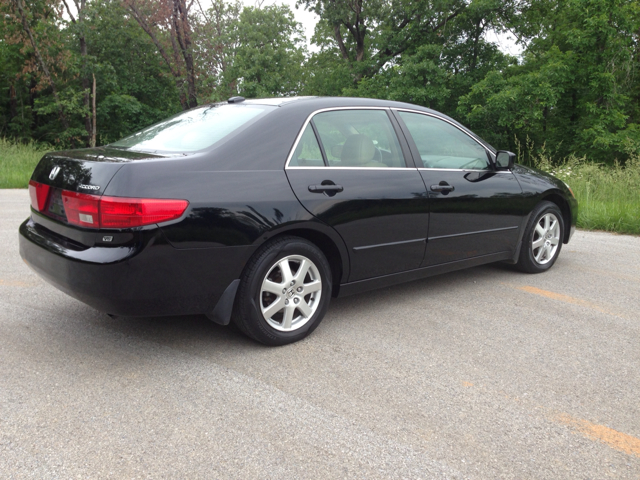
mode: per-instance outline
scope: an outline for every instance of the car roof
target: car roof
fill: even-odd
[[[441,113],[424,107],[408,103],[389,100],[357,97],[332,97],[310,96],[296,96],[294,97],[262,98],[260,99],[246,99],[243,103],[257,105],[271,105],[281,107],[303,107],[310,108],[314,110],[325,108],[354,106],[355,107],[361,107],[365,106],[378,107],[405,108],[424,111],[443,116]]]

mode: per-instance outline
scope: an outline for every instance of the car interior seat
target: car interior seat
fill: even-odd
[[[385,164],[375,159],[377,151],[371,139],[365,135],[359,134],[348,136],[342,148],[341,155],[341,165],[355,167],[388,167]]]

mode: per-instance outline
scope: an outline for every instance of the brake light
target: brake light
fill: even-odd
[[[184,212],[190,203],[185,200],[161,199],[151,199],[116,197],[101,197],[93,195],[67,191],[61,191],[68,223],[88,228],[130,228],[158,223],[179,218]]]
[[[64,207],[68,222],[74,225],[91,228],[100,228],[99,219],[99,209],[100,197],[92,195],[63,190],[61,194]]]
[[[50,189],[50,186],[45,184],[40,183],[30,180],[28,186],[31,204],[32,208],[37,211],[44,211],[46,207]]]
[[[127,228],[146,225],[167,221],[179,218],[190,204],[185,200],[161,199],[149,199],[114,197],[101,197],[100,204],[100,224],[101,228]]]

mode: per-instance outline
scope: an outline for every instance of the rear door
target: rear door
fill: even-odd
[[[431,216],[425,257],[423,266],[431,266],[481,256],[515,251],[519,230],[526,209],[522,201],[522,189],[511,171],[496,171],[491,164],[488,151],[480,143],[454,124],[429,114],[398,110],[397,114],[400,123],[405,129],[416,162],[421,161],[423,165],[418,165],[429,195]]]
[[[287,164],[286,173],[296,196],[308,211],[337,230],[349,249],[351,270],[349,278],[350,282],[417,268],[422,264],[429,221],[428,200],[424,184],[418,170],[405,160],[411,157],[406,144],[401,144],[397,134],[398,126],[387,109],[380,108],[354,109],[348,108],[318,112],[305,125]]]

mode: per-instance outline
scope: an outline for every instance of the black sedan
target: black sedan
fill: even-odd
[[[235,97],[224,103],[202,106],[177,115],[106,147],[45,154],[30,180],[31,215],[20,227],[20,255],[36,272],[59,289],[102,312],[123,316],[205,314],[219,324],[235,323],[247,336],[271,346],[299,341],[317,327],[328,309],[329,299],[500,260],[514,264],[522,271],[536,273],[550,269],[574,232],[578,205],[568,185],[549,175],[514,163],[514,153],[496,150],[454,120],[432,110],[409,104],[371,99],[306,97],[254,100]]]

